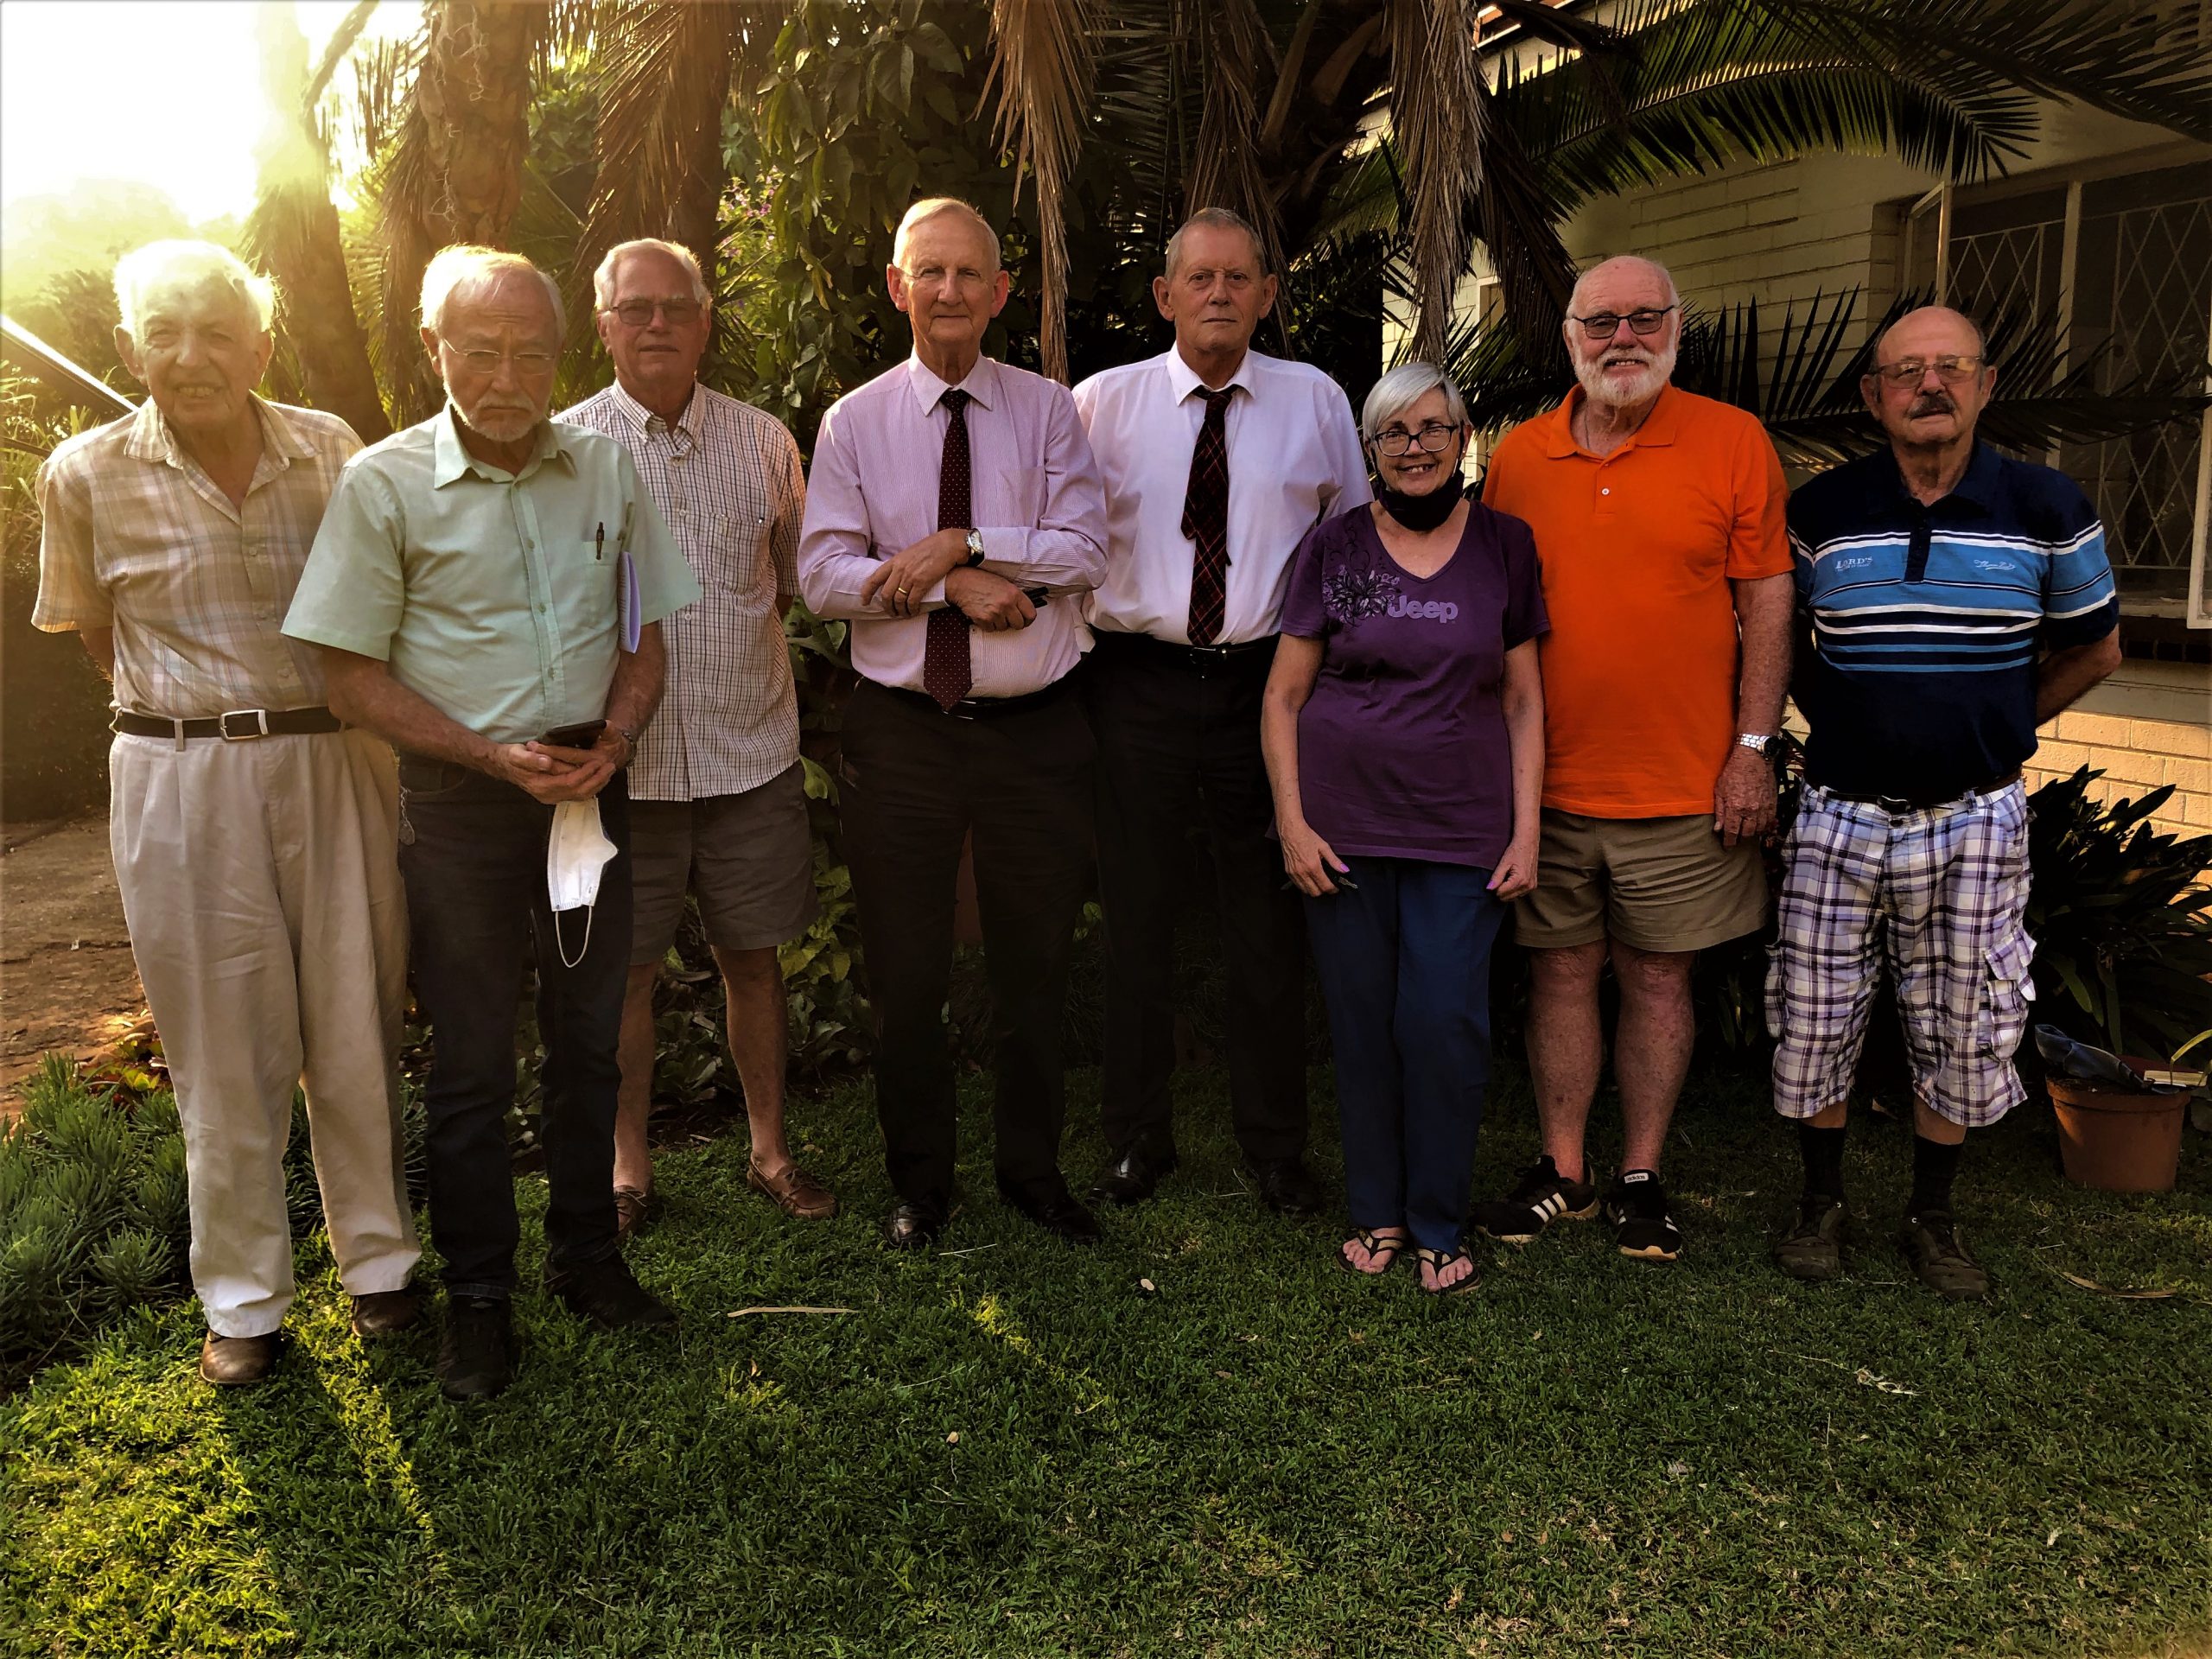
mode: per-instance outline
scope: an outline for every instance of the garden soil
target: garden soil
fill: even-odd
[[[69,820],[8,826],[0,855],[0,1119],[14,1115],[16,1086],[49,1050],[90,1058],[104,1053],[137,1026],[144,1008],[110,856],[107,817],[100,812]]]

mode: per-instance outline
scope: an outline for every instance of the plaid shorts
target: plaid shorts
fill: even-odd
[[[1779,931],[1766,988],[1767,1026],[1778,1044],[1773,1060],[1773,1103],[1783,1116],[1803,1119],[1847,1098],[1859,1059],[1884,957],[1891,969],[1917,1096],[1940,1116],[1968,1128],[1993,1123],[2025,1096],[2011,1060],[2028,1022],[2033,944],[2023,923],[2028,893],[2028,806],[2018,781],[1932,809],[1900,811],[1840,799],[1808,784],[1787,849],[1788,870],[1778,906]]]

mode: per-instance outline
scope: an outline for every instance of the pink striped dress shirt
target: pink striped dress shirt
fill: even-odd
[[[1026,629],[972,634],[973,698],[1007,697],[1038,691],[1069,673],[1090,644],[1080,601],[1106,576],[1106,516],[1101,478],[1070,391],[1046,378],[982,357],[960,385],[973,399],[966,412],[972,457],[972,509],[986,553],[982,569],[1050,595]],[[816,614],[850,622],[850,656],[857,671],[883,685],[921,691],[926,618],[893,618],[861,599],[861,587],[880,559],[896,554],[938,530],[938,481],[949,415],[938,402],[948,385],[912,358],[841,398],[823,417],[815,448],[798,560],[801,593]],[[941,582],[924,596],[930,609],[945,603]]]

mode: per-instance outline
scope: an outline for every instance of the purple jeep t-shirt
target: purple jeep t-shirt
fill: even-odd
[[[1511,837],[1512,804],[1509,741],[1501,695],[1506,652],[1548,631],[1534,537],[1526,522],[1473,502],[1456,552],[1432,577],[1416,577],[1389,556],[1364,505],[1317,525],[1300,545],[1293,564],[1281,630],[1324,643],[1319,680],[1299,716],[1300,801],[1308,823],[1337,853],[1494,868]]]

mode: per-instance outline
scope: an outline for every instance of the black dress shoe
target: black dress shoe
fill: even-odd
[[[509,1304],[505,1299],[449,1298],[435,1369],[442,1395],[450,1401],[486,1400],[504,1391],[514,1379],[515,1361]]]
[[[1060,1238],[1077,1245],[1096,1245],[1103,1236],[1096,1216],[1063,1187],[1058,1193],[1039,1198],[1028,1197],[1001,1185],[1001,1196],[1012,1207],[1038,1226]]]
[[[1286,1216],[1302,1217],[1317,1213],[1323,1205],[1323,1192],[1320,1184],[1299,1159],[1290,1157],[1249,1166],[1257,1183],[1259,1197],[1271,1209]]]
[[[1158,1182],[1176,1169],[1179,1160],[1172,1150],[1162,1158],[1135,1147],[1118,1155],[1100,1171],[1088,1194],[1092,1202],[1128,1206],[1153,1198]]]
[[[931,1209],[919,1205],[902,1201],[895,1204],[882,1228],[885,1243],[893,1249],[909,1251],[925,1249],[937,1242],[945,1224],[944,1217]]]
[[[605,1329],[664,1328],[676,1324],[676,1313],[639,1284],[620,1256],[615,1255],[587,1266],[549,1274],[545,1284],[574,1313]]]

